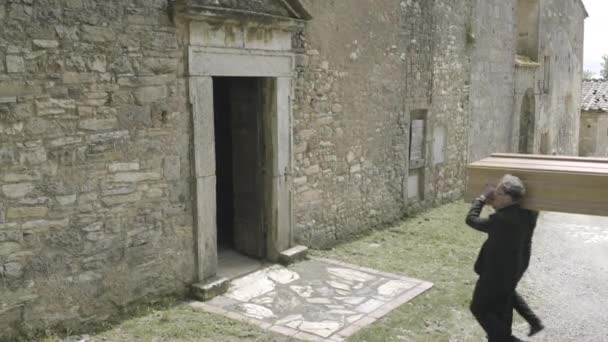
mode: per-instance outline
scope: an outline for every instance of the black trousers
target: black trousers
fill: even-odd
[[[470,309],[476,319],[487,334],[489,342],[512,342],[512,325],[515,291],[501,290],[490,284],[483,283],[478,281],[474,291]]]
[[[513,299],[513,306],[516,312],[525,319],[528,324],[532,326],[536,326],[540,325],[540,320],[538,316],[533,312],[524,299],[516,290]]]

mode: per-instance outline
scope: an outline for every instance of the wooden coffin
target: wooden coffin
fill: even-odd
[[[608,158],[592,158],[536,155],[504,154],[494,154],[490,157],[467,165],[467,181],[465,195],[465,201],[471,201],[483,192],[486,184],[496,184],[504,174],[512,174],[522,179],[527,189],[527,193],[522,204],[526,208],[536,210],[608,216]]]

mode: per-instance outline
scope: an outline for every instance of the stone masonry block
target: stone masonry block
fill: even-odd
[[[122,172],[120,173],[113,174],[109,176],[109,181],[118,183],[123,182],[129,183],[134,182],[149,181],[160,180],[161,176],[160,173],[154,172]]]
[[[306,259],[308,248],[304,246],[296,246],[280,253],[279,258],[279,262],[284,265],[289,265]]]
[[[81,35],[82,40],[89,42],[94,42],[98,43],[110,41],[114,41],[116,39],[116,35],[112,29],[108,27],[102,27],[96,26],[84,25],[82,28],[82,37]]]
[[[39,172],[29,171],[28,172],[16,173],[5,173],[3,178],[2,178],[4,182],[14,183],[15,182],[33,181],[40,180],[41,176]]]
[[[118,205],[128,203],[136,202],[140,200],[141,198],[141,193],[137,192],[136,193],[125,195],[119,195],[104,197],[100,198],[105,205],[110,206]]]
[[[114,163],[109,165],[108,168],[110,172],[119,172],[134,171],[138,171],[141,165],[137,162],[132,162],[130,163]]]
[[[149,106],[140,106],[126,105],[120,107],[118,113],[118,119],[121,125],[125,127],[137,127],[150,124],[151,120],[151,114]]]
[[[116,118],[97,118],[91,119],[81,120],[78,125],[79,129],[91,131],[95,131],[110,130],[116,128],[118,121]]]
[[[15,262],[9,262],[4,265],[4,275],[10,278],[10,277],[17,278],[21,277],[23,274],[23,266],[21,263]]]
[[[67,84],[90,83],[92,83],[96,81],[98,76],[94,73],[74,72],[65,72],[63,75],[63,82]]]
[[[50,115],[65,114],[67,110],[76,110],[76,102],[71,99],[62,99],[46,98],[36,99],[35,103],[37,114],[41,116]]]
[[[40,218],[45,217],[48,213],[48,207],[35,206],[37,207],[18,207],[8,208],[6,216],[7,220],[17,220],[27,218]]]
[[[0,104],[3,103],[15,103],[17,102],[17,98],[14,96],[0,96]],[[0,72],[2,71],[0,68]],[[0,66],[1,68],[1,64]]]
[[[145,104],[155,102],[161,100],[167,96],[167,90],[165,86],[148,86],[144,87],[141,87],[136,90],[134,94],[136,100],[138,104]]]
[[[67,195],[63,196],[57,196],[56,199],[59,204],[63,206],[67,206],[71,205],[75,203],[77,198],[77,195]]]
[[[43,49],[51,49],[56,48],[59,46],[59,42],[56,40],[36,39],[33,40],[33,45],[36,47]]]
[[[24,59],[20,56],[13,55],[10,55],[6,56],[6,65],[8,73],[18,73],[25,72],[25,66]]]
[[[4,243],[0,243],[0,256],[7,256],[13,253],[17,252],[21,250],[21,248],[20,244],[13,242],[2,242]]]
[[[196,284],[192,285],[192,296],[198,300],[207,301],[222,294],[226,292],[231,282],[226,278],[220,278],[209,282]]]
[[[67,228],[69,225],[69,220],[70,219],[66,218],[61,220],[38,220],[30,221],[23,223],[22,228],[24,230],[47,230],[51,228]]]
[[[125,139],[129,138],[129,131],[115,131],[111,132],[107,132],[103,133],[93,134],[87,137],[87,142],[92,143],[102,143],[112,141]]]
[[[46,150],[42,147],[35,147],[22,152],[21,151],[20,158],[20,164],[40,164],[46,161],[47,157]]]
[[[54,139],[48,142],[49,146],[54,147],[58,147],[62,146],[78,144],[82,142],[83,139],[80,137],[64,137],[60,138]]]
[[[164,175],[167,180],[171,181],[175,181],[180,179],[181,171],[181,162],[179,156],[167,156],[164,160]]]
[[[95,55],[95,56],[88,58],[86,63],[89,69],[90,70],[96,72],[106,72],[107,63],[106,60],[106,56],[104,55]]]
[[[8,198],[21,198],[33,191],[34,187],[32,183],[17,183],[15,184],[7,184],[2,186],[2,193]]]

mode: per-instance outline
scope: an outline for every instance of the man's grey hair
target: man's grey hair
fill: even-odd
[[[526,190],[524,185],[520,178],[509,174],[503,176],[498,185],[498,187],[502,188],[506,194],[508,194],[515,202],[519,201],[525,196]]]

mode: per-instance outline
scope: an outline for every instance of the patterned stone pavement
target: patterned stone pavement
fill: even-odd
[[[315,258],[291,266],[287,268],[277,265],[271,266],[233,281],[227,293],[206,303],[192,302],[192,306],[235,319],[251,323],[274,332],[309,341],[341,341],[432,287],[431,283],[398,275],[385,273],[332,260]]]

